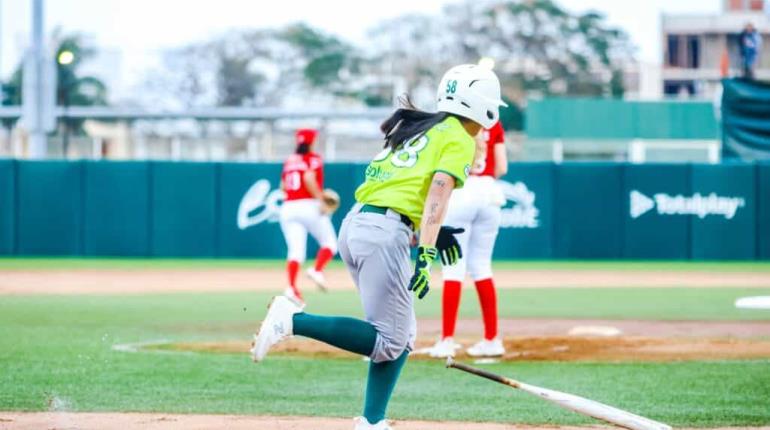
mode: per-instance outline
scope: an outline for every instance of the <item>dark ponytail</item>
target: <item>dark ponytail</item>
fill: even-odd
[[[309,153],[311,145],[306,143],[304,143],[297,145],[297,146],[294,153],[303,155]]]
[[[380,129],[385,135],[384,139],[385,141],[384,147],[394,149],[409,139],[419,137],[425,133],[434,126],[445,120],[451,114],[444,112],[431,113],[418,110],[413,104],[408,96],[403,96],[399,100],[403,108],[398,109],[387,119],[381,124]]]

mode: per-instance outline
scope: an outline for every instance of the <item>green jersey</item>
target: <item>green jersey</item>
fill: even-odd
[[[466,131],[458,119],[452,116],[431,128],[419,138],[411,139],[393,150],[386,149],[376,156],[366,169],[365,182],[356,189],[355,198],[360,203],[389,208],[407,216],[419,227],[429,187],[435,172],[443,172],[454,177],[456,189],[462,187],[469,173],[475,154],[475,141]]]

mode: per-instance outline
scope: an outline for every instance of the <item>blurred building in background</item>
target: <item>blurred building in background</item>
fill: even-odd
[[[77,33],[53,33],[47,50],[70,55],[65,63],[57,54],[58,98],[49,110],[59,126],[42,136],[42,158],[82,159],[282,161],[294,148],[293,132],[300,126],[320,129],[319,149],[329,161],[366,161],[383,145],[378,123],[388,115],[399,96],[408,92],[417,106],[432,110],[438,72],[457,62],[495,61],[510,108],[500,113],[509,140],[509,159],[522,161],[563,160],[670,161],[717,161],[720,151],[714,105],[721,76],[742,74],[738,34],[751,22],[765,39],[755,77],[770,80],[770,19],[765,13],[770,0],[724,0],[720,14],[662,15],[662,58],[640,60],[629,36],[597,12],[574,13],[548,2],[451,0],[457,4],[437,14],[381,21],[364,42],[350,42],[302,22],[275,28],[234,29],[198,41],[158,51],[130,52],[135,48],[98,46],[97,39]],[[0,108],[0,157],[31,158],[30,128],[22,116],[22,64],[3,83],[3,102]],[[527,27],[533,15],[548,23]],[[515,2],[517,8],[491,7]],[[570,41],[554,45],[553,40]]]
[[[741,59],[739,45],[739,35],[747,24],[751,23],[762,37],[763,43],[756,71],[756,78],[770,81],[770,19],[765,12],[766,0],[724,0],[722,13],[715,15],[666,14],[662,16],[663,67],[661,79],[662,90],[665,96],[702,97],[709,98],[714,96],[723,75],[723,69],[727,69],[728,75],[737,77],[741,72]]]

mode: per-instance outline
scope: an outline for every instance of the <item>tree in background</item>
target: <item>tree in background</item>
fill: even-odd
[[[370,100],[367,104],[374,106],[386,106],[392,104],[394,99],[401,95],[397,92],[409,92],[417,105],[435,102],[435,81],[445,69],[458,63],[459,51],[452,43],[440,17],[421,14],[410,14],[381,22],[368,32],[368,44],[364,49],[366,57],[365,65],[367,78],[362,94]]]
[[[158,100],[160,106],[174,107],[249,106],[282,105],[290,96],[310,100],[319,95],[334,98],[350,98],[351,88],[350,78],[358,73],[358,58],[353,47],[340,39],[300,23],[273,30],[233,30],[209,41],[193,44],[164,53],[162,68],[151,72],[148,76],[146,85],[147,93]]]
[[[106,86],[101,80],[93,76],[84,75],[81,71],[82,66],[95,56],[97,52],[93,47],[88,45],[80,35],[69,35],[61,38],[55,53],[57,68],[57,104],[63,106],[87,106],[108,105]]]
[[[322,88],[332,92],[344,90],[345,78],[358,71],[358,59],[354,52],[354,48],[338,38],[315,29],[303,23],[298,23],[289,26],[279,31],[276,36],[287,44],[296,54],[297,62],[296,66],[306,84],[314,88]]]
[[[54,58],[56,65],[57,80],[56,101],[57,105],[66,107],[73,106],[84,106],[107,105],[107,89],[103,82],[95,77],[85,75],[79,71],[83,64],[96,55],[96,50],[87,44],[81,35],[73,34],[61,37],[57,29],[54,33],[54,40],[58,40]],[[16,68],[9,81],[2,85],[3,99],[3,105],[10,106],[17,106],[22,104],[23,78],[23,61]],[[65,118],[61,124],[65,137],[72,133],[82,133],[82,120],[75,120]],[[3,120],[3,125],[10,129],[14,124],[16,120]]]
[[[488,56],[496,60],[496,71],[500,77],[505,98],[514,103],[511,108],[520,110],[524,106],[527,96],[549,96],[553,95],[619,97],[623,95],[623,67],[633,61],[633,48],[625,32],[607,25],[604,15],[594,12],[574,14],[562,8],[551,0],[509,0],[484,3],[468,2],[445,9],[444,14],[452,37],[462,56],[469,61]],[[523,122],[519,118],[516,124],[505,124],[519,129]],[[521,116],[509,113],[511,119]]]
[[[21,67],[18,67],[7,82],[0,85],[0,89],[2,90],[2,106],[18,106],[22,104],[21,91],[23,83],[23,79]],[[2,124],[10,134],[10,131],[15,125],[18,119],[3,119]]]
[[[505,96],[512,106],[501,114],[508,129],[522,129],[524,107],[528,96],[556,95],[618,97],[623,95],[623,68],[633,61],[633,49],[625,32],[607,24],[605,17],[595,12],[576,14],[564,9],[552,0],[466,0],[447,7],[438,15],[407,15],[381,22],[371,30],[365,44],[357,46],[303,23],[292,24],[282,28],[231,32],[212,40],[168,52],[165,68],[153,80],[158,94],[175,93],[170,99],[181,100],[184,106],[276,106],[307,105],[308,100],[326,106],[353,101],[370,106],[389,106],[399,93],[410,92],[418,104],[430,109],[435,97],[435,82],[447,67],[460,63],[474,63],[484,56],[494,58]]]
[[[527,96],[569,95],[574,96],[606,96],[619,97],[623,95],[623,67],[633,61],[633,48],[625,32],[608,25],[604,16],[595,12],[574,15],[550,0],[499,0],[482,2],[467,0],[444,9],[439,16],[421,15],[407,15],[383,22],[373,29],[367,51],[369,71],[373,75],[386,77],[396,75],[403,80],[403,91],[426,94],[423,100],[432,100],[435,81],[448,66],[463,62],[475,63],[484,56],[496,60],[496,71],[501,79],[504,96],[511,106],[501,114],[507,129],[520,129],[523,125],[523,108]]]
[[[550,0],[500,2],[481,13],[490,28],[485,33],[475,28],[470,39],[479,41],[476,50],[482,55],[489,55],[499,58],[500,72],[508,90],[508,95],[514,99],[522,99],[515,91],[545,95],[604,96],[622,96],[622,69],[632,58],[632,48],[627,36],[623,31],[607,26],[604,15],[594,12],[577,15],[571,14]]]
[[[107,105],[107,88],[101,80],[92,76],[85,75],[79,71],[84,63],[96,55],[96,50],[84,42],[83,36],[78,35],[70,35],[60,38],[55,54],[57,81],[56,104],[65,108],[65,116],[60,119],[60,130],[62,134],[64,155],[68,152],[70,134],[84,135],[83,126],[84,120],[66,117],[66,108],[73,106],[86,106]]]
[[[215,105],[216,98],[213,94],[214,82],[212,78],[215,60],[209,56],[206,48],[198,45],[190,45],[165,51],[161,59],[161,66],[148,72],[142,89],[138,92],[137,97],[140,103],[162,108],[188,109],[201,106],[210,106]]]

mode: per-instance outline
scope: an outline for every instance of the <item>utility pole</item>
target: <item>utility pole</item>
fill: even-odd
[[[3,28],[2,13],[2,0],[0,0],[0,84],[4,83],[3,82],[2,54],[3,32],[4,26]],[[4,95],[0,94],[0,102],[1,104],[4,100],[3,99]]]
[[[24,69],[23,102],[22,110],[23,114],[23,121],[29,133],[28,157],[35,159],[45,158],[47,153],[47,143],[46,134],[55,128],[54,106],[55,102],[55,67],[49,54],[45,49],[44,38],[44,0],[33,0],[31,45],[26,55]]]

